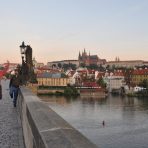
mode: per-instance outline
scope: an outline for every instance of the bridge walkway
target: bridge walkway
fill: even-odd
[[[9,80],[1,80],[2,90],[2,100],[0,100],[0,148],[25,148],[23,138],[23,134],[22,130],[21,121],[20,119],[18,107],[13,107],[12,99],[10,98],[9,93]]]

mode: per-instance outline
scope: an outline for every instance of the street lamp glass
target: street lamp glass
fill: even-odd
[[[25,43],[23,41],[21,46],[20,44],[20,50],[21,54],[25,54],[26,48]]]
[[[21,48],[20,46],[20,50],[21,54],[25,54],[25,48]]]

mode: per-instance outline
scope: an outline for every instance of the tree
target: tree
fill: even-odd
[[[7,79],[10,78],[11,74],[10,73],[6,73],[5,76]]]
[[[70,63],[69,66],[70,66],[72,70],[76,70],[76,64],[74,64]]]
[[[102,77],[98,79],[100,80],[97,81],[97,85],[98,83],[102,88],[106,88],[106,83],[104,81]]]
[[[98,67],[99,72],[100,71],[103,71],[104,73],[105,69],[102,65],[101,63]]]
[[[85,63],[80,63],[80,67],[84,67],[82,68],[86,67]]]
[[[78,91],[75,87],[69,86],[64,89],[64,94],[67,96],[75,96],[79,95]]]
[[[71,68],[71,69],[75,70],[76,69],[76,65],[71,63],[67,64],[63,64],[63,67],[65,71]]]
[[[67,64],[63,64],[63,68],[65,71],[69,69],[69,65]]]
[[[110,70],[110,65],[107,65],[106,68],[106,70]]]
[[[61,78],[67,78],[68,77],[65,73],[61,73]]]
[[[111,69],[112,69],[113,72],[116,68],[114,64],[113,64]]]
[[[148,80],[144,79],[139,85],[142,87],[147,88],[148,90]]]
[[[98,65],[94,64],[90,64],[90,66],[87,66],[91,69],[97,70],[98,69]]]
[[[62,68],[62,65],[63,64],[59,63],[57,64],[59,68]]]
[[[55,68],[56,66],[56,64],[54,64],[53,63],[52,68]]]
[[[132,74],[133,72],[133,69],[130,68],[126,68],[122,71],[124,71],[124,75],[126,84],[129,86],[133,85],[131,83]]]

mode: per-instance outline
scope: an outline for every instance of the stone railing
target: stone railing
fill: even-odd
[[[32,93],[31,93],[29,89],[22,87],[20,93],[18,100],[20,115],[22,123],[24,138],[24,140],[26,148],[96,148],[97,146],[92,143],[78,131],[69,124],[62,118],[44,103],[40,101],[38,97]]]

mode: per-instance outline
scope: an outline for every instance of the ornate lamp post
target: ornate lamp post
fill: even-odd
[[[22,61],[22,65],[20,74],[22,79],[22,84],[26,84],[26,80],[27,82],[26,77],[26,73],[27,75],[26,70],[26,63],[24,59],[26,57],[24,57],[26,53],[26,47],[27,47],[23,41],[21,46],[20,44],[20,50]]]
[[[20,51],[22,59],[22,65],[23,65],[25,61],[24,60],[24,56],[26,52],[26,47],[23,41],[21,46],[20,44]]]
[[[26,46],[24,42],[23,40],[22,45],[20,45],[20,51],[22,55],[25,54],[26,50]]]

